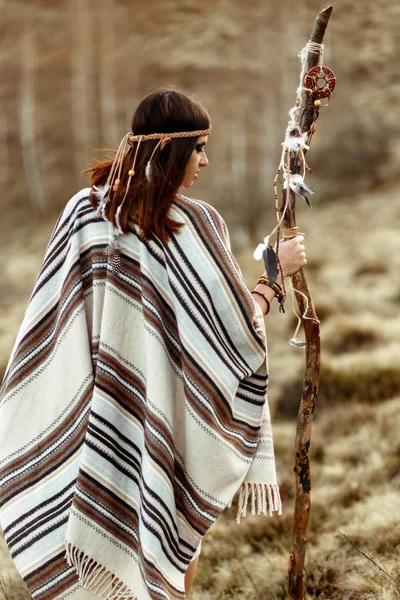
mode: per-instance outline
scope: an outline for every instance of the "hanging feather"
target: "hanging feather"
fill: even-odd
[[[110,242],[108,246],[104,250],[104,254],[108,256],[112,271],[116,274],[120,274],[122,267],[121,248],[118,242],[114,237]]]
[[[298,136],[288,135],[285,139],[285,141],[281,144],[286,148],[287,148],[291,151],[298,152],[300,148],[308,151],[309,147],[306,143],[306,138],[307,134],[303,134],[302,136],[296,137]]]
[[[278,263],[276,254],[271,245],[267,245],[262,254],[264,262],[266,272],[270,283],[272,284],[276,283],[279,271],[278,267]]]
[[[292,174],[290,180],[290,189],[294,191],[295,194],[305,201],[308,206],[312,209],[312,206],[308,198],[305,194],[315,195],[315,190],[313,187],[306,184],[305,183],[302,176],[298,174]],[[283,184],[283,188],[287,190],[287,178],[285,177]]]
[[[311,186],[308,185],[303,182],[302,183],[298,183],[293,185],[291,184],[290,186],[293,190],[297,196],[304,200],[309,207],[312,208],[312,206],[308,198],[305,194],[307,193],[312,195],[315,194],[315,189]]]
[[[104,210],[107,203],[109,199],[110,186],[107,182],[104,186],[93,186],[93,192],[95,197],[98,201],[98,206],[97,211],[98,215],[102,217],[104,220],[108,221]]]
[[[273,248],[269,244],[269,236],[264,238],[262,243],[258,244],[253,254],[253,258],[256,260],[264,260],[265,269],[267,273],[270,283],[276,283],[279,271],[278,266],[277,257],[275,252]]]
[[[118,207],[115,216],[115,220],[119,235],[123,235],[124,233],[121,226],[120,219],[121,212],[122,208],[122,202]]]
[[[101,186],[93,186],[93,189],[94,195],[99,202],[99,204],[103,202],[108,198],[110,189],[110,186],[107,182],[105,185]]]
[[[150,160],[149,160],[146,165],[145,172],[146,180],[147,178],[148,182],[151,182],[151,164]]]

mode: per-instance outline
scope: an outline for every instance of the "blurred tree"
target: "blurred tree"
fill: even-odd
[[[119,131],[117,119],[117,101],[115,88],[116,66],[116,33],[114,21],[115,9],[115,5],[113,0],[102,0],[99,13],[100,21],[99,29],[100,33],[99,40],[99,59],[100,67],[99,72],[101,117],[102,135],[102,145],[116,144],[119,136],[118,131]]]
[[[38,124],[36,119],[35,100],[35,66],[36,62],[35,53],[34,32],[27,22],[25,22],[22,36],[20,40],[21,51],[20,55],[21,59],[21,74],[19,96],[19,134],[22,153],[25,181],[29,200],[34,208],[44,208],[46,200],[42,177],[38,143],[37,142],[37,130]]]
[[[102,3],[94,9],[89,0],[70,0],[70,23],[72,35],[72,42],[70,52],[72,64],[72,79],[71,84],[73,147],[75,170],[78,188],[81,183],[79,175],[88,158],[99,142],[97,126],[96,101],[97,84],[95,68],[96,63],[94,37],[94,19],[98,11],[105,11]]]

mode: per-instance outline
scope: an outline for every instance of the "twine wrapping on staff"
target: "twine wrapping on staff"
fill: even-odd
[[[298,235],[298,228],[297,226],[295,227],[283,229],[282,234],[283,238],[285,239],[289,239]]]

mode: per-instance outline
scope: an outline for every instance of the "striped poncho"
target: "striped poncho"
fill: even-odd
[[[55,228],[7,369],[0,395],[0,521],[14,562],[35,599],[76,599],[184,600],[184,574],[203,536],[221,512],[239,491],[238,519],[251,509],[253,513],[269,514],[280,509],[266,392],[267,374],[264,325],[260,309],[247,290],[230,251],[226,226],[217,212],[205,203],[178,196],[171,209],[171,217],[185,226],[165,244],[155,237],[147,242],[137,229],[117,238],[121,254],[116,263],[113,226],[98,215],[89,202],[90,189],[82,190],[69,201]]]

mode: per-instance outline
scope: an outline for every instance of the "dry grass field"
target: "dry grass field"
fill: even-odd
[[[347,200],[315,203],[313,211],[299,205],[298,218],[306,237],[309,262],[307,272],[322,326],[322,370],[321,389],[312,436],[312,501],[306,567],[307,598],[342,600],[395,600],[400,598],[400,587],[339,534],[339,530],[393,578],[400,582],[400,285],[398,274],[400,266],[399,240],[400,206],[397,188],[392,187]],[[287,342],[294,330],[296,320],[289,310],[282,316],[275,305],[267,321],[271,378],[270,401],[273,414],[278,473],[284,505],[284,516],[275,518],[248,517],[237,527],[233,507],[223,515],[205,538],[198,574],[192,596],[193,600],[276,600],[286,598],[287,570],[291,534],[294,485],[292,469],[297,406],[301,388],[303,351],[289,346]],[[5,365],[51,229],[50,223],[23,224],[18,232],[1,231],[8,257],[3,264],[0,303],[0,367]],[[7,598],[22,599],[28,597],[1,546],[1,571]],[[252,285],[260,267],[252,258],[250,249],[237,254],[248,284]]]

